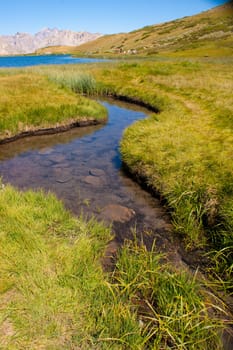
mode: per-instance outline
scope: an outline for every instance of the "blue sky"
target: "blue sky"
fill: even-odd
[[[116,0],[112,1],[108,0],[44,0],[0,0],[0,35],[13,34],[17,32],[25,32],[34,33],[45,27],[64,29],[68,29],[76,31],[82,31],[99,32],[105,34],[112,33],[127,32],[148,25],[162,22],[195,14],[226,2],[226,0],[146,0]]]

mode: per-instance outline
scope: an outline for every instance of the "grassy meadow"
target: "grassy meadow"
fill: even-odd
[[[221,309],[209,294],[203,290],[194,277],[189,276],[183,272],[174,272],[170,266],[161,264],[161,256],[154,251],[148,252],[143,246],[133,242],[127,242],[119,254],[115,272],[106,274],[102,271],[101,262],[107,242],[112,238],[110,230],[94,220],[87,222],[83,217],[75,218],[63,208],[62,203],[57,200],[54,195],[30,191],[22,193],[9,186],[0,185],[0,202],[1,225],[0,234],[0,347],[7,350],[20,349],[138,349],[221,349],[220,336],[223,324],[217,317]]]
[[[184,271],[176,271],[168,264],[160,263],[165,260],[154,250],[148,252],[141,242],[126,242],[118,255],[116,266],[113,273],[102,272],[101,261],[111,235],[111,230],[93,220],[88,222],[83,218],[75,218],[65,211],[62,205],[53,195],[40,192],[20,192],[7,185],[1,185],[0,208],[1,217],[0,236],[0,289],[1,297],[0,320],[0,346],[4,349],[150,349],[222,349],[220,338],[225,322],[225,305],[213,296],[197,278]],[[38,81],[59,93],[83,100],[78,93],[89,95],[110,95],[145,104],[160,113],[152,113],[147,119],[135,123],[125,131],[121,144],[122,158],[129,170],[165,198],[173,220],[174,230],[183,238],[188,250],[204,247],[212,258],[212,275],[211,288],[220,282],[222,288],[230,294],[232,287],[231,277],[232,267],[232,164],[231,160],[232,140],[231,118],[232,114],[232,63],[228,60],[207,63],[200,60],[170,60],[155,61],[116,62],[82,66],[34,67],[5,73],[6,79],[21,79],[22,84],[18,91],[19,97],[28,79],[34,82]],[[18,104],[14,105],[16,93],[7,97],[14,117]],[[35,94],[26,100],[32,109]],[[43,124],[43,113],[37,125]],[[56,93],[49,101],[56,98]]]
[[[232,126],[233,106],[232,102],[233,80],[233,62],[230,58],[214,59],[170,59],[164,60],[137,60],[129,62],[110,63],[81,67],[59,67],[52,71],[45,68],[39,72],[45,75],[62,86],[66,85],[77,91],[82,92],[83,88],[79,88],[79,77],[86,77],[91,94],[114,96],[118,98],[125,98],[134,102],[144,104],[160,113],[153,113],[145,120],[137,122],[125,131],[121,145],[122,158],[126,166],[134,176],[141,178],[154,192],[158,192],[166,201],[172,216],[175,231],[182,237],[188,249],[204,248],[204,252],[210,252],[214,268],[213,269],[219,278],[226,282],[225,287],[232,291],[232,283],[233,203],[232,199],[233,178],[232,147],[233,141]],[[72,85],[70,81],[72,76]]]
[[[150,110],[148,118],[135,123],[125,130],[120,147],[124,166],[139,181],[143,181],[151,192],[159,195],[171,215],[175,235],[179,235],[190,255],[197,250],[209,258],[204,278],[200,281],[198,272],[177,271],[154,249],[148,252],[142,242],[126,242],[118,252],[114,272],[104,272],[102,262],[109,242],[113,238],[111,228],[93,219],[88,221],[83,217],[73,217],[53,194],[33,191],[22,192],[0,182],[0,350],[42,349],[55,350],[75,349],[190,350],[222,349],[221,339],[222,329],[233,325],[228,307],[224,305],[225,295],[232,296],[233,244],[233,110],[233,72],[231,3],[205,13],[155,26],[149,26],[128,34],[106,36],[83,46],[75,53],[116,56],[124,50],[135,49],[145,57],[94,64],[40,67],[0,70],[0,142],[24,132],[67,125],[77,121],[95,120],[101,122],[106,120],[106,109],[89,97],[111,96],[148,106]],[[215,294],[222,295],[222,300],[218,299]]]

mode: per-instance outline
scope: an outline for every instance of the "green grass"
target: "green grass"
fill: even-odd
[[[40,73],[63,84],[63,86],[71,87],[70,80],[79,81],[79,77],[85,77],[90,82],[90,93],[123,97],[159,110],[160,114],[153,114],[145,120],[137,122],[125,131],[121,145],[122,158],[124,162],[132,173],[143,178],[150,188],[160,192],[166,200],[172,215],[174,228],[183,239],[188,250],[202,247],[211,252],[215,272],[218,271],[218,278],[228,281],[225,287],[232,291],[232,272],[233,214],[232,197],[233,179],[232,146],[233,142],[232,125],[233,109],[231,91],[233,90],[232,81],[233,64],[231,59],[222,58],[216,59],[209,59],[209,63],[196,59],[175,59],[170,58],[165,60],[143,60],[117,63],[106,63],[95,65],[79,67],[56,67],[52,70],[41,68]],[[74,91],[82,92],[83,88],[78,82]]]
[[[232,293],[233,199],[233,187],[232,132],[233,110],[232,99],[233,83],[232,40],[228,35],[217,39],[214,33],[219,30],[229,32],[229,9],[220,8],[211,12],[207,19],[206,14],[169,23],[159,26],[149,26],[126,36],[122,34],[99,39],[97,53],[103,55],[105,51],[114,56],[114,48],[120,47],[125,49],[145,47],[143,54],[166,52],[167,57],[158,56],[152,60],[77,66],[46,67],[0,71],[0,139],[14,135],[23,131],[60,125],[82,118],[106,119],[106,111],[96,103],[76,94],[112,95],[147,105],[161,112],[134,124],[125,131],[121,145],[123,161],[134,175],[143,179],[151,189],[158,191],[165,200],[172,216],[174,229],[183,239],[188,249],[204,248],[212,260],[211,271],[211,287],[221,284],[227,293]],[[0,184],[0,346],[3,350],[23,349],[159,349],[221,349],[220,339],[221,331],[224,326],[224,305],[209,293],[209,285],[202,286],[195,275],[191,276],[183,271],[177,272],[168,264],[163,262],[167,259],[153,251],[148,252],[142,244],[127,241],[119,254],[114,272],[110,274],[102,272],[101,262],[107,243],[111,238],[110,230],[94,220],[88,222],[83,218],[73,218],[53,195],[40,192],[22,192]],[[95,49],[95,42],[83,47],[90,52]],[[183,31],[191,28],[191,32],[183,37]],[[171,33],[179,42],[168,39]],[[199,35],[213,35],[199,40]],[[199,56],[211,56],[201,60]]]
[[[53,195],[40,192],[19,192],[10,187],[1,186],[0,195],[0,258],[0,290],[1,296],[0,319],[0,344],[3,349],[64,349],[71,348],[89,349],[194,349],[221,348],[219,338],[223,324],[217,317],[224,314],[224,306],[212,298],[194,278],[184,272],[177,273],[153,250],[149,253],[142,244],[126,243],[119,254],[115,271],[111,274],[103,273],[100,262],[111,235],[110,230],[92,220],[88,223],[82,218],[73,218]],[[232,162],[230,157],[232,144],[231,105],[232,64],[228,61],[209,63],[187,60],[175,61],[171,59],[165,62],[147,61],[126,62],[77,67],[33,68],[1,74],[1,79],[13,82],[18,89],[8,89],[8,104],[15,111],[18,105],[14,100],[22,101],[22,88],[25,81],[25,111],[33,109],[36,95],[28,81],[33,83],[37,92],[40,85],[55,89],[60,94],[80,99],[70,91],[125,97],[160,110],[159,114],[151,114],[149,118],[136,123],[126,130],[121,146],[124,161],[133,173],[144,178],[148,185],[157,190],[165,197],[172,212],[174,228],[182,235],[189,248],[204,246],[212,251],[216,279],[224,278],[226,291],[231,289],[232,204],[231,195]],[[57,108],[56,94],[52,94],[54,103]],[[33,95],[27,95],[29,87]],[[42,118],[37,118],[40,126]]]
[[[74,92],[81,94],[89,95],[93,95],[95,93],[96,89],[96,83],[94,78],[90,75],[84,72],[80,71],[76,69],[68,69],[68,70],[64,68],[62,71],[52,70],[51,69],[48,73],[48,79],[56,83],[60,86],[64,88],[68,88],[72,90]]]
[[[67,124],[84,119],[97,120],[100,122],[106,120],[106,111],[103,106],[82,96],[78,95],[66,88],[66,89],[40,75],[18,70],[11,71],[1,70],[0,75],[0,139],[13,136],[24,131],[34,130],[40,128],[45,128]]]
[[[222,347],[218,343],[218,337],[215,329],[222,326],[214,316],[210,325],[210,314],[216,311],[212,302],[205,300],[202,289],[198,284],[195,277],[191,278],[184,272],[174,272],[170,265],[161,264],[161,256],[152,251],[148,252],[144,246],[128,242],[122,250],[114,276],[121,295],[133,304],[139,316],[144,347],[151,349],[200,349],[217,348]]]
[[[170,267],[161,264],[161,257],[153,251],[148,253],[145,248],[136,244],[126,244],[119,257],[116,269],[112,275],[104,274],[102,270],[100,260],[104,253],[106,245],[111,237],[110,230],[93,220],[87,222],[82,218],[73,218],[53,195],[30,191],[22,193],[9,186],[1,186],[0,195],[0,297],[0,343],[1,349],[103,349],[159,349],[163,348],[184,349],[204,349],[209,348],[220,349],[219,340],[222,324],[216,317],[208,314],[210,310],[214,311],[215,307],[202,292],[194,277],[189,277],[183,273],[174,273]]]
[[[232,126],[233,105],[231,95],[233,78],[232,74],[233,68],[232,61],[223,58],[205,63],[200,60],[174,60],[170,59],[165,61],[140,61],[88,66],[82,69],[88,76],[92,75],[95,80],[95,93],[111,95],[118,97],[123,96],[136,102],[142,103],[159,110],[160,114],[153,114],[145,120],[137,122],[125,131],[121,145],[121,149],[123,160],[132,173],[142,177],[152,189],[158,190],[166,200],[171,211],[175,230],[182,236],[188,249],[203,247],[208,251],[215,250],[214,264],[218,265],[221,278],[228,280],[231,289],[232,254],[231,250],[233,239],[232,233],[233,223],[232,191],[233,167],[231,154],[233,141]]]

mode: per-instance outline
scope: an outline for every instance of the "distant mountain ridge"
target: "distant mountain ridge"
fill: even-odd
[[[60,30],[56,28],[52,29],[48,28],[45,28],[40,31],[34,35],[27,33],[19,33],[19,32],[12,36],[8,35],[0,36],[0,55],[5,55],[28,54],[33,53],[37,50],[45,47],[60,46],[78,46],[89,41],[95,40],[102,35],[98,33],[80,32],[76,32],[68,30]]]

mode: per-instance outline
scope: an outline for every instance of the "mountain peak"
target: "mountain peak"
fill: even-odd
[[[44,27],[37,33],[33,35],[26,33],[22,33],[18,32],[14,35],[10,36],[0,36],[0,55],[5,55],[26,54],[33,53],[37,50],[45,47],[56,46],[78,46],[89,41],[94,40],[102,35],[97,33],[81,32],[76,32],[68,30],[61,30],[57,28]]]

